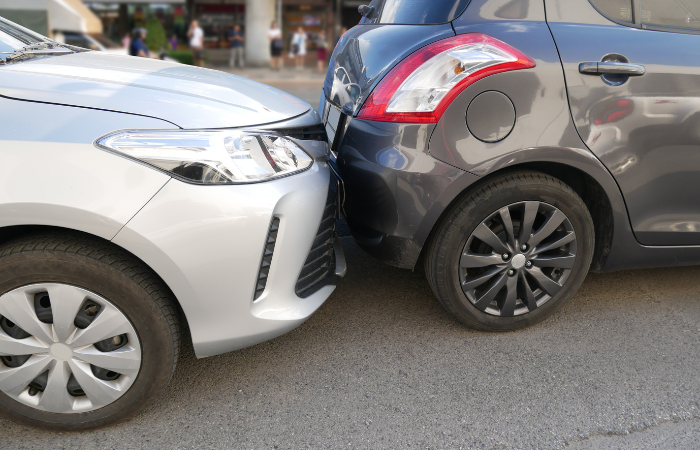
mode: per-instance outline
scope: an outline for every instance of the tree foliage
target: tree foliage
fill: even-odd
[[[167,43],[167,39],[164,27],[158,18],[154,16],[151,16],[146,24],[147,36],[145,42],[146,45],[150,51],[159,51],[165,48]]]

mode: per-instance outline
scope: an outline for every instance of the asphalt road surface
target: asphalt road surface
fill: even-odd
[[[163,395],[150,409],[128,422],[94,432],[54,434],[0,420],[0,449],[333,449],[339,448],[360,449],[645,449],[700,448],[700,267],[648,270],[589,276],[576,298],[556,316],[534,328],[512,333],[493,334],[471,331],[454,321],[434,298],[422,272],[396,269],[379,263],[361,251],[349,237],[342,239],[349,265],[348,275],[324,306],[301,327],[270,342],[225,355],[198,360],[186,347],[173,380]],[[316,105],[321,81],[292,81],[269,82]]]
[[[128,422],[94,432],[54,434],[0,420],[0,448],[7,449],[115,448],[184,449],[224,448],[237,449],[298,449],[309,448],[522,449],[700,448],[700,379],[698,375],[700,328],[700,267],[635,271],[589,276],[578,295],[562,312],[538,326],[518,332],[494,334],[472,331],[455,322],[434,298],[422,273],[388,267],[364,254],[349,237],[341,239],[350,265],[348,275],[324,306],[301,327],[272,341],[225,355],[198,360],[186,348],[173,379],[163,396],[150,409]]]

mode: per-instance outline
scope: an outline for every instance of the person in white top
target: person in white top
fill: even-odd
[[[281,66],[281,55],[283,51],[284,44],[281,31],[278,26],[277,21],[273,21],[267,35],[270,42],[271,66],[271,70],[280,70]]]
[[[307,37],[303,27],[300,26],[294,34],[293,34],[291,42],[292,46],[292,52],[295,58],[296,64],[296,69],[301,70],[304,65],[304,61],[306,53]]]
[[[203,49],[204,33],[197,20],[193,20],[190,25],[189,30],[187,35],[190,39],[190,46],[193,52],[194,66],[203,66]]]

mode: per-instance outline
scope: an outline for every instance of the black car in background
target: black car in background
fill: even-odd
[[[343,181],[342,210],[357,242],[371,254],[392,265],[408,269],[423,263],[430,285],[445,307],[463,323],[481,330],[514,330],[546,319],[571,299],[589,271],[700,264],[700,2],[686,0],[376,0],[360,8],[364,20],[343,36],[333,54],[320,103],[335,158],[333,167]]]

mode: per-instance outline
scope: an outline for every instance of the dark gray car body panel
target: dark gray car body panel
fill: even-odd
[[[348,122],[338,153],[338,169],[344,181],[346,195],[343,212],[358,243],[368,251],[392,265],[409,268],[414,266],[432,226],[456,195],[476,181],[479,177],[439,161],[428,154],[428,143],[435,124],[400,124],[353,119]]]
[[[541,0],[473,0],[464,13],[452,23],[457,33],[480,32],[496,37],[524,52],[536,62],[535,68],[492,75],[471,85],[455,99],[436,125],[413,125],[363,121],[347,116],[344,129],[337,142],[339,172],[346,182],[346,215],[353,234],[363,248],[388,263],[401,267],[414,268],[421,250],[439,219],[462,194],[477,187],[483,179],[503,170],[540,164],[552,164],[585,173],[604,194],[611,221],[597,227],[596,234],[606,237],[597,243],[594,270],[607,271],[632,268],[700,264],[700,246],[645,246],[639,243],[633,233],[625,199],[604,157],[602,162],[581,138],[572,118],[566,83],[558,50],[545,17],[545,6]],[[466,110],[472,100],[481,93],[490,90],[503,92],[514,102],[516,113],[515,127],[505,140],[495,143],[485,143],[471,136],[466,125]],[[584,0],[546,0],[550,9],[568,8],[570,13],[583,19],[588,17],[592,23],[621,27],[603,17]],[[398,39],[394,41],[386,37],[376,45],[404,48]],[[362,36],[364,24],[351,31],[352,36]],[[389,71],[401,58],[397,58],[383,70]],[[423,33],[428,26],[412,26]],[[367,53],[375,47],[373,39]],[[364,69],[359,66],[355,71],[361,74]],[[372,87],[382,77],[376,76]],[[429,164],[430,157],[439,162]],[[574,182],[562,177],[563,182]]]
[[[643,245],[700,245],[700,81],[700,36],[694,34],[672,33],[633,28],[606,20],[586,1],[549,0],[547,4],[549,24],[561,55],[574,122],[584,142],[612,173],[622,190],[636,237]],[[610,53],[622,54],[631,63],[645,65],[646,75],[630,78],[621,86],[609,86],[598,76],[579,74],[580,62],[597,62]]]

